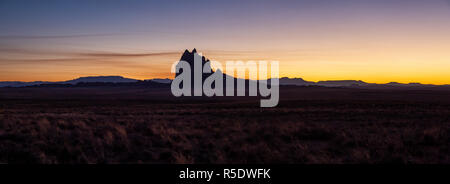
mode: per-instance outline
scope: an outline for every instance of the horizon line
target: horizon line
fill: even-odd
[[[404,84],[408,85],[409,84],[432,85],[441,86],[445,86],[450,85],[450,84],[439,84],[431,83],[411,82],[404,83],[400,82],[392,81],[384,83],[372,82],[367,82],[363,80],[355,79],[331,79],[314,81],[312,80],[307,80],[301,77],[291,77],[283,76],[278,78],[279,79],[287,78],[288,79],[301,79],[305,81],[306,82],[311,82],[315,83],[322,82],[326,82],[347,81],[360,81],[369,84],[375,84],[380,85],[392,83]],[[140,81],[159,79],[166,79],[173,80],[173,78],[165,77],[167,78],[161,77],[142,79],[138,79],[130,77],[128,77],[120,75],[88,75],[86,76],[81,76],[69,79],[56,81],[51,81],[41,80],[29,81],[9,80],[0,80],[0,82],[20,82],[24,83],[41,82],[49,82],[53,83],[64,82],[77,79],[91,77],[120,77],[133,80]],[[269,80],[273,78],[271,78],[266,79]],[[249,79],[252,80],[254,79]]]

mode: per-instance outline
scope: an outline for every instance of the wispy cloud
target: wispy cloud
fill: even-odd
[[[27,55],[31,55],[39,57],[40,56],[69,57],[74,57],[93,58],[91,59],[100,58],[124,58],[141,57],[164,56],[168,56],[179,55],[180,52],[171,51],[167,51],[161,52],[163,51],[145,52],[119,52],[97,51],[89,51],[85,52],[81,51],[68,51],[52,50],[38,49],[20,48],[4,47],[0,47],[0,53],[11,54]]]
[[[25,66],[55,66],[81,67],[83,68],[88,67],[96,67],[100,66],[105,67],[113,67],[128,68],[141,69],[149,66],[147,64],[130,61],[119,60],[115,60],[100,58],[95,59],[91,58],[53,58],[31,59],[10,59],[0,58],[0,66],[9,66],[13,65],[18,67]]]
[[[179,52],[159,52],[141,53],[111,53],[97,52],[95,53],[80,53],[78,54],[82,56],[101,57],[140,57],[159,56],[178,55],[181,53]]]
[[[180,36],[185,37],[198,36],[198,34],[194,33],[164,31],[150,30],[145,30],[141,31],[128,32],[106,33],[92,33],[78,34],[56,35],[14,35],[16,34],[8,35],[0,35],[0,40],[15,40],[36,39],[59,39],[80,38],[100,37],[119,36],[126,36],[141,35],[156,34],[161,35]]]
[[[77,72],[89,71],[92,73],[110,71],[127,71],[140,71],[150,67],[157,71],[162,71],[162,69],[155,69],[157,68],[161,68],[161,62],[168,60],[159,58],[160,57],[178,57],[182,52],[165,51],[143,52],[128,52],[94,51],[85,51],[53,50],[22,48],[10,48],[0,47],[0,69],[9,68],[9,70],[15,68],[20,69],[29,68],[60,68],[64,69],[77,70]],[[101,71],[97,71],[95,68],[101,68]]]
[[[18,48],[10,47],[2,46],[4,47],[0,47],[0,53],[9,54],[13,54],[32,55],[50,55],[54,56],[67,55],[73,55],[73,53],[71,52],[67,52],[51,50],[34,49],[22,48]]]
[[[59,39],[76,38],[93,37],[97,37],[114,36],[121,35],[123,34],[114,33],[110,33],[108,34],[83,34],[65,35],[0,35],[0,39],[6,40],[25,39]]]

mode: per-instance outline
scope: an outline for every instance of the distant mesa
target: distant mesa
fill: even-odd
[[[304,79],[300,78],[290,78],[284,77],[279,80],[281,85],[287,85],[306,86],[315,86],[334,87],[342,87],[361,86],[366,86],[370,84],[360,80],[329,80],[316,82],[306,81]]]
[[[369,84],[360,80],[329,80],[327,81],[320,81],[315,84],[322,86],[334,87],[349,86],[365,86]]]
[[[317,83],[313,82],[305,81],[304,79],[300,78],[294,78],[282,77],[284,78],[280,78],[279,81],[281,85],[288,85],[305,86],[314,85]]]
[[[135,79],[125,78],[121,76],[91,76],[87,77],[81,77],[77,79],[66,81],[61,83],[68,84],[75,84],[83,82],[84,83],[95,83],[99,82],[108,83],[128,83],[135,82],[139,81]]]

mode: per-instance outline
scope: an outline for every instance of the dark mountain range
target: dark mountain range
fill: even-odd
[[[365,82],[358,80],[360,81],[354,80],[331,80],[329,81],[320,81],[316,83],[316,85],[332,87],[336,87],[351,86],[364,86],[369,84]]]
[[[37,86],[46,87],[57,86],[61,87],[80,86],[136,86],[148,84],[159,85],[157,84],[162,84],[167,85],[172,81],[169,79],[155,79],[143,80],[145,81],[135,79],[125,78],[121,76],[90,76],[88,77],[82,77],[75,79],[66,81],[56,82],[34,81],[36,82],[21,82],[17,81],[10,82],[8,81],[4,82],[0,82],[0,87],[28,87],[32,86],[36,87]]]
[[[3,81],[5,82],[0,82],[0,87],[19,87],[34,86],[44,84],[51,83],[53,82],[46,82],[40,81],[28,82],[12,81]]]
[[[163,79],[158,78],[145,80],[144,81],[135,79],[127,78],[120,76],[90,76],[88,77],[81,77],[76,79],[65,81],[55,82],[37,81],[31,82],[9,81],[0,82],[0,87],[17,87],[40,86],[44,87],[53,86],[133,86],[148,85],[150,84],[158,86],[158,84],[168,85],[173,81],[167,78]],[[404,84],[396,82],[392,82],[385,84],[366,83],[366,82],[359,80],[331,80],[315,82],[307,81],[301,78],[290,78],[284,77],[279,79],[280,85],[303,86],[341,87],[371,88],[386,88],[409,87],[450,87],[450,85],[435,85],[415,83]],[[194,57],[198,50],[193,49],[190,53],[187,49],[179,59],[185,61],[191,66],[191,71],[194,70]],[[244,80],[247,82],[258,82],[254,80],[237,79],[231,76],[224,74],[224,80],[231,78],[235,80]],[[201,55],[202,67],[210,60]],[[211,68],[211,73],[202,74],[203,81],[214,72]],[[175,77],[182,73],[182,69],[176,73]],[[191,77],[194,78],[192,71]],[[218,70],[215,72],[223,72]]]
[[[167,84],[169,84],[173,81],[172,80],[167,78],[165,79],[156,78],[154,79],[149,79],[144,81],[150,81],[160,83]]]
[[[0,87],[19,87],[40,86],[44,87],[53,86],[71,86],[75,85],[82,86],[93,86],[97,85],[99,86],[112,85],[117,86],[121,85],[126,86],[132,85],[129,83],[136,83],[136,85],[147,83],[166,84],[170,84],[172,80],[170,79],[150,79],[142,81],[141,80],[126,78],[119,76],[100,76],[96,77],[92,76],[90,77],[83,77],[72,80],[59,82],[52,82],[38,81],[30,82],[10,81],[0,82]],[[367,83],[363,81],[357,80],[337,80],[323,81],[315,82],[307,81],[301,78],[290,78],[284,77],[279,79],[280,85],[303,86],[311,86],[334,87],[348,87],[371,88],[385,88],[408,87],[450,87],[450,85],[437,85],[414,83],[403,84],[403,83],[392,82],[384,84]],[[225,79],[232,76],[224,75]],[[244,80],[242,79],[236,79],[239,80]]]
[[[410,87],[419,88],[430,88],[428,87],[437,88],[437,87],[444,88],[450,88],[450,85],[437,85],[429,84],[413,83],[403,84],[405,83],[392,82],[384,84],[370,83],[365,82],[360,80],[332,80],[320,81],[316,82],[306,81],[301,78],[289,78],[285,77],[279,79],[281,85],[304,86],[311,86],[334,87],[340,87],[363,88],[370,88],[374,89],[379,88],[412,88]]]
[[[113,86],[123,86],[138,85],[146,83],[166,84],[170,84],[172,80],[170,79],[150,79],[143,81],[116,76],[101,76],[97,77],[83,77],[76,79],[67,81],[57,82],[48,82],[42,81],[28,82],[12,81],[0,82],[0,87],[19,87],[40,86],[44,87],[55,86],[104,86],[108,85]],[[450,85],[437,85],[414,83],[403,84],[403,83],[392,82],[384,84],[367,83],[362,81],[352,80],[341,80],[323,81],[315,82],[307,81],[301,78],[290,78],[284,77],[279,79],[280,85],[303,86],[311,86],[334,87],[347,87],[370,88],[387,88],[410,87],[450,87]],[[231,76],[225,75],[225,80]],[[242,78],[237,80],[243,80]]]

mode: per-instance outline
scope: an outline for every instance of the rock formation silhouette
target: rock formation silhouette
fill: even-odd
[[[195,57],[200,58],[201,58],[201,68],[203,72],[203,67],[208,67],[210,71],[210,73],[203,73],[202,71],[202,83],[204,82],[206,78],[213,74],[214,71],[212,69],[209,60],[210,62],[210,60],[200,55],[199,54],[195,48],[191,51],[193,52],[188,52],[190,51],[186,49],[180,59],[180,61],[184,61],[186,62],[190,65],[191,71],[191,89],[194,89],[194,73],[195,73],[194,69],[195,61]],[[182,68],[181,67],[179,71],[175,73],[175,77],[177,77],[179,75],[184,72]],[[181,84],[181,88],[182,86],[184,84]],[[177,67],[179,64],[178,62]]]
[[[180,61],[185,61],[188,63],[189,63],[191,70],[191,79],[195,78],[194,77],[194,66],[195,56],[197,53],[197,57],[201,57],[201,62],[202,70],[205,64],[210,68],[210,73],[203,73],[202,78],[204,80],[213,73],[213,71],[209,62],[210,60],[205,58],[204,56],[200,56],[197,52],[197,51],[195,48],[191,51],[193,52],[190,52],[186,49],[180,59]],[[179,72],[176,72],[175,77],[176,77],[184,71],[181,68]]]

